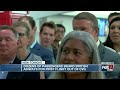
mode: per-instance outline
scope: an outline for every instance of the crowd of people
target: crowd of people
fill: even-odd
[[[16,72],[0,71],[0,79],[119,79],[120,77],[120,66],[119,68],[120,60],[120,13],[110,13],[108,20],[109,33],[107,38],[105,42],[103,43],[99,40],[98,36],[99,30],[97,17],[91,13],[87,12],[81,12],[74,17],[72,22],[71,23],[73,27],[73,31],[70,32],[66,35],[65,36],[66,29],[64,25],[60,24],[56,24],[52,21],[48,22],[44,22],[40,28],[39,33],[39,35],[40,41],[35,40],[35,36],[37,28],[36,25],[35,20],[30,16],[24,16],[20,17],[17,21],[10,26],[6,25],[1,25],[0,28],[0,64],[21,64],[21,61],[45,61],[45,64],[101,64],[101,62],[114,62],[115,66],[114,71],[110,72]]]

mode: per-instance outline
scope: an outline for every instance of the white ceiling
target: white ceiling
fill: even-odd
[[[67,12],[71,12],[69,11],[29,11],[29,15],[35,18],[36,19],[45,17],[53,15],[62,14]],[[27,11],[12,11],[12,13],[17,14],[27,14]],[[5,11],[0,11],[0,12],[4,12]]]
[[[67,12],[71,12],[69,11],[29,11],[30,16],[34,17],[35,18],[41,18],[53,15],[62,14]]]
[[[61,15],[65,15],[74,16],[81,12],[89,12],[93,14],[98,18],[108,18],[108,15],[113,12],[119,12],[120,14],[120,11],[75,11],[71,12],[68,12]]]
[[[113,12],[120,12],[120,11],[29,11],[29,15],[37,19],[37,18],[41,18],[53,15],[59,15],[57,14],[62,15],[74,16],[81,12],[89,12],[93,14],[98,18],[108,18],[108,15]],[[11,11],[15,13],[20,13],[24,14],[27,12],[25,11]]]

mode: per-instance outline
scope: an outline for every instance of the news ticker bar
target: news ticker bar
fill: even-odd
[[[29,64],[25,63],[23,64],[8,64],[0,65],[0,71],[4,71],[15,72],[38,72],[42,71],[49,72],[94,72],[109,71],[114,71],[115,65],[113,64]]]

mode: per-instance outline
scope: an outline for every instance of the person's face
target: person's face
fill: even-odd
[[[87,48],[85,47],[88,47],[84,44],[83,43],[81,40],[77,39],[69,39],[65,44],[63,47],[60,60],[61,60],[61,64],[90,64],[91,62],[91,57],[90,59],[91,56],[89,55],[92,55],[87,52]]]
[[[43,26],[43,29],[41,33],[40,32],[40,36],[41,44],[46,47],[52,46],[51,45],[53,42],[55,38],[55,30],[49,27],[45,26],[44,28]]]
[[[91,34],[95,39],[97,42],[98,36],[98,30],[92,27],[94,26],[91,24],[94,24],[90,21],[83,19],[79,20],[73,20],[73,28],[74,30],[78,30],[85,31]]]
[[[24,27],[18,26],[20,27],[16,27],[15,29],[17,32],[19,36],[18,43],[18,48],[27,47],[29,40],[29,36],[27,36],[26,32],[26,28]]]
[[[60,41],[63,39],[64,35],[65,31],[64,33],[64,28],[60,27],[57,27],[57,29],[55,35],[55,40]]]
[[[17,48],[17,39],[12,31],[8,30],[3,30],[1,31],[0,32],[0,56],[8,56],[12,54],[13,56],[16,52]]]
[[[32,30],[32,27],[29,21],[29,20],[26,19],[26,18],[22,18],[24,19],[20,20],[26,23],[27,23],[27,24],[30,29],[30,42],[35,36],[36,28],[35,26]]]
[[[91,57],[89,53],[87,52],[86,47],[83,43],[83,42],[78,39],[71,39],[67,41],[63,47],[63,49],[61,55],[61,59],[60,57],[61,62],[59,63],[64,64],[91,64]],[[79,75],[83,74],[85,72],[65,72],[66,75],[71,75],[69,76],[74,75],[72,76],[76,75],[80,77]]]
[[[120,43],[120,21],[116,21],[112,23],[110,27],[110,33],[109,36],[110,34],[110,39],[111,39],[113,43]]]

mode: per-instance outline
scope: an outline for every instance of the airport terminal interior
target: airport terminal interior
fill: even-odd
[[[75,15],[81,12],[84,12],[82,11],[0,11],[0,20],[1,18],[0,23],[2,25],[6,24],[10,25],[14,22],[21,16],[26,15],[31,16],[35,19],[37,26],[38,29],[36,30],[39,30],[41,25],[45,22],[48,21],[52,21],[57,24],[63,24],[65,26],[66,30],[66,31],[65,35],[71,31],[72,31],[72,20]],[[107,19],[109,14],[113,12],[120,12],[120,11],[83,11],[85,12],[89,12],[93,14],[97,17],[99,26],[99,40],[100,38],[101,42],[104,42],[106,39],[108,32],[108,24]],[[36,40],[39,42],[38,32],[37,34],[36,32]]]
[[[120,79],[120,11],[0,11],[0,79]]]

